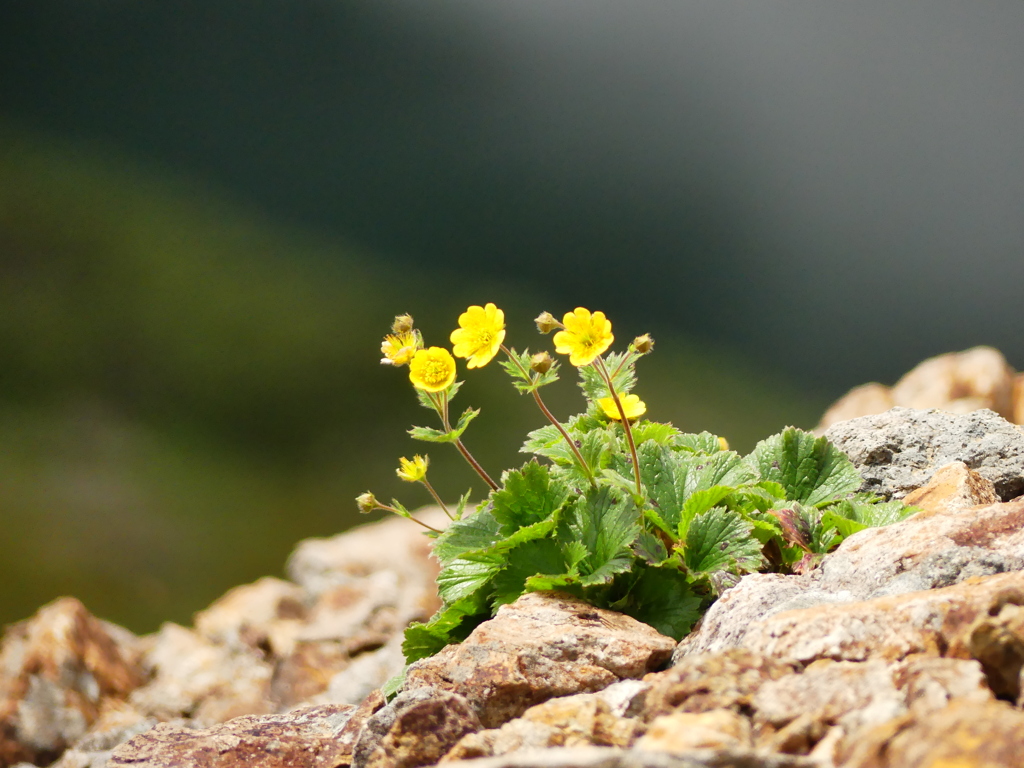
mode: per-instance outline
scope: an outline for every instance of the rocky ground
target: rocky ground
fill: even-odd
[[[288,564],[289,581],[268,578],[235,589],[196,616],[193,628],[169,624],[145,638],[95,618],[76,600],[65,597],[8,629],[0,645],[0,766],[55,764],[61,768],[252,767],[259,768],[414,767],[462,761],[475,767],[810,767],[1024,766],[1024,430],[993,412],[952,406],[951,411],[899,408],[832,424],[826,432],[860,467],[868,490],[916,504],[924,511],[891,527],[859,531],[805,575],[751,574],[722,596],[691,635],[678,644],[633,619],[556,594],[528,594],[476,629],[467,641],[412,666],[403,692],[387,705],[378,687],[402,667],[401,632],[409,621],[426,619],[437,606],[429,542],[413,524],[397,518],[298,546]],[[970,380],[945,363],[961,379],[945,391],[973,399],[988,379]],[[436,510],[423,515],[438,525]]]

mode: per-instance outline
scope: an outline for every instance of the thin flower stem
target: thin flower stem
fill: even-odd
[[[618,409],[624,431],[626,435],[631,454],[634,471],[637,495],[642,495],[642,485],[638,457],[630,425],[622,403],[614,388],[611,378],[602,358],[598,357],[595,361],[597,369],[602,375],[609,388],[609,392]]]
[[[380,504],[378,502],[378,508],[391,512],[401,517],[404,517],[413,521],[433,532],[440,534],[442,531],[408,514],[404,514],[397,509],[388,505]]]
[[[456,438],[454,442],[455,445],[464,458],[484,481],[492,490],[498,490],[499,487],[470,453],[459,438]],[[447,391],[439,401],[432,393],[429,396],[442,420],[446,433],[450,433],[453,431],[449,422],[448,409],[448,402]]]
[[[582,470],[592,485],[596,485],[592,471],[580,452],[574,441],[562,425],[550,411],[540,395],[539,390],[535,388],[532,392],[535,401],[542,412],[560,433],[573,453]],[[517,366],[527,379],[536,380],[511,353],[505,346],[501,345],[501,349]]]
[[[431,495],[446,514],[450,520],[454,521],[454,518],[444,503],[429,482],[424,477],[420,482],[424,485]]]

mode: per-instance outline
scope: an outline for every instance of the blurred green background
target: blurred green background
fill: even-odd
[[[418,407],[404,371],[379,365],[380,341],[395,314],[411,311],[430,342],[443,344],[467,304],[496,301],[507,310],[510,344],[550,349],[550,340],[537,334],[531,319],[544,308],[564,312],[544,287],[441,278],[428,268],[381,269],[370,255],[338,241],[272,225],[192,178],[9,127],[0,128],[0,349],[0,507],[3,513],[0,621],[15,621],[59,594],[75,594],[98,614],[141,632],[168,620],[183,622],[230,587],[269,573],[280,574],[291,547],[303,537],[329,535],[359,522],[353,498],[367,488],[415,507],[429,500],[394,477],[398,456],[429,450],[438,491],[452,499],[479,482],[449,447],[415,444],[404,432],[412,424],[433,425],[432,414]],[[743,448],[785,423],[812,424],[823,405],[783,378],[743,365],[737,358],[686,342],[674,329],[646,328],[625,314],[613,318],[620,340],[650,329],[658,341],[657,354],[644,362],[642,391],[653,415],[692,430],[715,429]],[[495,365],[471,374],[457,404],[485,409],[465,440],[492,473],[523,461],[516,451],[527,431],[544,423],[531,401],[518,395]],[[563,417],[582,409],[571,371],[548,399]]]
[[[410,424],[430,424],[402,372],[379,366],[379,344],[394,315],[409,311],[432,343],[443,343],[466,305],[494,301],[506,310],[511,345],[551,348],[530,321],[542,309],[559,314],[579,305],[608,312],[620,343],[648,331],[658,340],[655,354],[641,363],[641,393],[653,417],[723,434],[741,451],[789,423],[810,428],[830,401],[864,380],[892,381],[926,356],[985,343],[1000,347],[1015,367],[1024,368],[1019,287],[1024,281],[1024,78],[1024,5],[938,2],[922,7],[871,0],[855,4],[561,0],[438,0],[8,0],[0,5],[0,623],[21,619],[58,594],[77,594],[93,612],[142,632],[189,617],[235,584],[278,573],[298,539],[332,534],[358,522],[352,498],[367,489],[413,506],[428,501],[393,476],[398,457],[428,448],[407,439]],[[469,376],[457,405],[483,407],[466,440],[492,474],[521,461],[517,445],[542,416],[491,366]],[[438,490],[453,499],[475,482],[454,451],[429,450]],[[549,396],[555,413],[568,417],[582,406],[570,375]]]

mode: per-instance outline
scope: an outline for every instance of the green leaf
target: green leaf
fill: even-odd
[[[752,534],[752,525],[741,516],[723,507],[715,507],[695,517],[689,527],[683,552],[684,563],[691,571],[706,573],[722,570],[749,572],[756,570],[761,564],[761,544]]]
[[[445,393],[429,393],[418,388],[414,388],[419,402],[423,407],[436,412],[436,408],[434,404],[431,400],[431,394],[435,397],[441,397]],[[464,382],[460,381],[455,381],[446,390],[449,403],[461,388]]]
[[[506,471],[502,478],[502,488],[491,495],[492,513],[499,524],[504,535],[509,536],[518,529],[546,519],[565,502],[569,492],[568,486],[551,476],[549,469],[531,460],[519,470]]]
[[[554,539],[545,538],[532,540],[517,547],[508,553],[505,566],[495,577],[493,583],[492,606],[496,608],[501,605],[513,602],[526,592],[526,581],[531,577],[541,575],[559,576],[567,573],[567,565],[561,549]]]
[[[672,450],[653,441],[648,441],[639,446],[638,455],[642,483],[647,490],[651,502],[655,507],[657,516],[666,532],[673,536],[678,525],[684,499],[681,494],[677,474],[680,459]]]
[[[459,439],[466,430],[470,422],[479,415],[481,409],[467,409],[462,415],[453,430],[448,433],[435,429],[426,427],[414,427],[407,431],[414,439],[430,442],[441,443],[452,443]]]
[[[719,437],[710,433],[705,431],[698,434],[687,433],[678,435],[675,439],[673,445],[677,448],[693,453],[708,454],[717,453],[724,450]]]
[[[482,555],[478,551],[472,556],[458,557],[451,560],[440,570],[437,580],[438,592],[445,604],[451,604],[475,594],[487,585],[502,566],[504,560],[498,555]]]
[[[452,522],[438,538],[433,547],[433,555],[441,562],[442,566],[469,551],[486,549],[500,540],[500,525],[489,509],[485,508],[466,518]]]
[[[716,485],[709,488],[695,491],[687,497],[682,510],[678,527],[678,535],[680,539],[685,538],[690,524],[696,515],[701,514],[718,505],[736,491],[735,487],[723,485]]]
[[[663,541],[656,535],[642,529],[631,548],[635,556],[647,563],[653,565],[657,565],[662,563],[669,558],[669,552]]]
[[[385,702],[390,702],[402,689],[405,683],[408,666],[405,666],[401,672],[388,679],[380,689],[385,698]]]
[[[457,505],[455,515],[455,520],[461,520],[465,509],[473,490],[471,487],[465,494],[461,496]]]
[[[532,453],[549,459],[561,466],[571,466],[576,462],[575,457],[562,435],[554,426],[550,424],[528,433],[527,439],[520,451],[524,453]]]
[[[617,394],[624,395],[632,390],[636,382],[635,363],[641,356],[634,352],[627,352],[621,353],[611,353],[604,356],[605,365],[611,374],[612,382]],[[580,386],[588,400],[592,402],[610,396],[607,384],[601,374],[595,366],[589,365],[578,369],[581,381]]]
[[[822,527],[835,529],[844,539],[852,534],[870,527],[865,524],[852,519],[841,516],[832,511],[826,511],[822,516]]]
[[[544,374],[539,374],[531,369],[531,356],[528,350],[520,353],[513,348],[510,350],[510,359],[500,360],[499,364],[503,367],[513,380],[513,385],[522,393],[530,393],[541,387],[546,386],[558,380],[558,370],[559,366],[557,362],[552,362],[551,367]]]
[[[652,441],[663,446],[674,446],[677,440],[683,437],[683,433],[670,424],[643,420],[633,425],[632,429],[635,443],[638,447],[645,442]]]
[[[631,499],[621,497],[606,486],[591,491],[566,510],[564,521],[559,536],[563,542],[582,542],[589,554],[577,564],[583,586],[609,583],[613,575],[628,570],[633,562],[633,557],[630,549],[639,531],[636,511]]]
[[[405,637],[402,648],[407,664],[434,655],[448,645],[464,640],[474,628],[490,616],[485,603],[475,598],[467,598],[444,608],[434,615],[428,623],[413,623],[405,631]]]
[[[630,585],[625,596],[612,603],[611,607],[653,627],[665,635],[680,640],[688,633],[700,615],[701,600],[694,593],[685,575],[675,567],[655,567],[639,565],[623,580]]]
[[[811,505],[815,505],[855,491],[861,485],[862,479],[850,460],[824,437],[816,438],[811,434],[791,427],[778,434],[758,443],[754,451],[747,459],[749,465],[760,475],[761,479],[776,482],[784,487],[788,499]]]

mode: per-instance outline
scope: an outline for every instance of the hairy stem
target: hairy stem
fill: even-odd
[[[595,365],[607,384],[610,394],[617,407],[630,450],[633,465],[636,487],[636,491],[638,496],[643,494],[640,470],[637,452],[629,421],[626,416],[623,404],[615,390],[612,379],[602,358],[598,357],[595,361]]]

